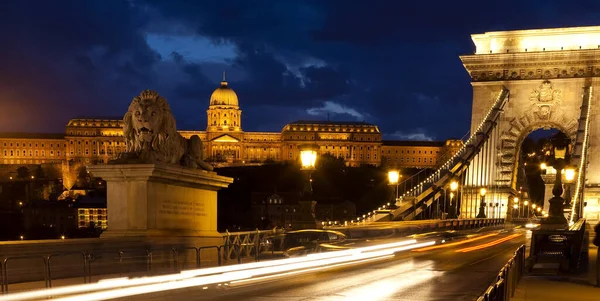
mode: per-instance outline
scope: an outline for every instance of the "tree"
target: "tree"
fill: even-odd
[[[36,179],[40,179],[45,178],[45,172],[41,165],[38,165],[34,172],[34,175]]]
[[[23,166],[22,166],[17,169],[17,177],[23,179],[30,178],[30,173],[27,167]]]

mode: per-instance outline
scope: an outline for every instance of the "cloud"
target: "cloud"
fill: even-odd
[[[306,110],[309,115],[318,116],[323,116],[329,113],[340,115],[348,115],[353,117],[358,120],[365,120],[367,115],[359,113],[358,111],[354,109],[332,101],[325,101],[321,107],[310,108]]]
[[[420,103],[424,103],[428,105],[434,103],[438,103],[440,100],[438,96],[430,96],[423,93],[415,93],[413,94],[416,100]]]
[[[390,134],[384,135],[384,139],[395,140],[405,140],[426,141],[431,141],[435,140],[435,136],[428,134],[423,128],[418,128],[411,131],[397,131]]]
[[[457,55],[473,53],[474,47],[470,34],[488,31],[589,25],[596,24],[600,2],[588,0],[577,7],[568,2],[551,0],[490,2],[482,5],[474,0],[464,0],[474,5],[457,6],[451,1],[437,1],[435,11],[429,2],[318,0],[249,1],[245,0],[207,1],[130,0],[126,1],[43,1],[5,1],[0,12],[0,32],[4,43],[0,50],[0,118],[0,131],[63,131],[66,121],[76,115],[122,115],[132,97],[143,89],[152,88],[167,97],[180,127],[204,129],[209,96],[219,84],[222,71],[226,69],[229,86],[238,93],[246,130],[280,130],[284,124],[298,118],[311,117],[306,109],[321,115],[331,112],[341,118],[366,119],[377,124],[382,132],[402,137],[443,137],[458,136],[469,129],[472,92],[469,77]],[[503,10],[503,18],[491,18],[482,12]],[[272,120],[265,121],[263,109],[268,107]],[[412,129],[417,127],[423,130],[397,133],[395,129]],[[458,19],[469,19],[469,22],[454,22]]]

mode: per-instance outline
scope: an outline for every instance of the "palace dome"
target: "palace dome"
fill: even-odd
[[[228,84],[225,79],[221,82],[221,86],[215,90],[212,94],[210,98],[210,106],[217,105],[234,106],[239,107],[237,94],[230,88],[229,89]]]

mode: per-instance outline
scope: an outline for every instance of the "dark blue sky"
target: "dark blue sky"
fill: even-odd
[[[298,0],[191,0],[187,1],[161,0],[97,0],[47,1],[7,0],[0,3],[0,131],[62,132],[68,119],[78,116],[122,116],[131,98],[146,88],[155,89],[167,98],[175,114],[180,129],[205,129],[208,99],[220,80],[222,71],[226,69],[231,87],[237,92],[243,112],[242,126],[245,131],[280,131],[284,124],[299,119],[325,119],[328,111],[333,120],[363,120],[377,124],[389,139],[441,139],[464,136],[470,124],[471,90],[468,76],[457,56],[475,51],[469,34],[488,31],[594,25],[600,25],[600,1],[493,1],[458,1]]]

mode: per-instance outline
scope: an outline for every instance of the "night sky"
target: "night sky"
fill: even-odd
[[[387,139],[443,139],[463,136],[470,126],[471,90],[468,76],[458,56],[475,52],[470,34],[504,30],[600,25],[600,1],[507,1],[447,1],[271,0],[173,1],[64,0],[47,1],[5,0],[0,2],[0,132],[64,132],[64,126],[70,118],[81,116],[123,116],[132,97],[144,89],[154,89],[167,98],[176,117],[179,129],[205,130],[209,96],[218,85],[224,69],[230,85],[238,94],[243,115],[242,126],[245,131],[281,131],[283,125],[298,119],[333,120],[365,121],[377,124]]]

